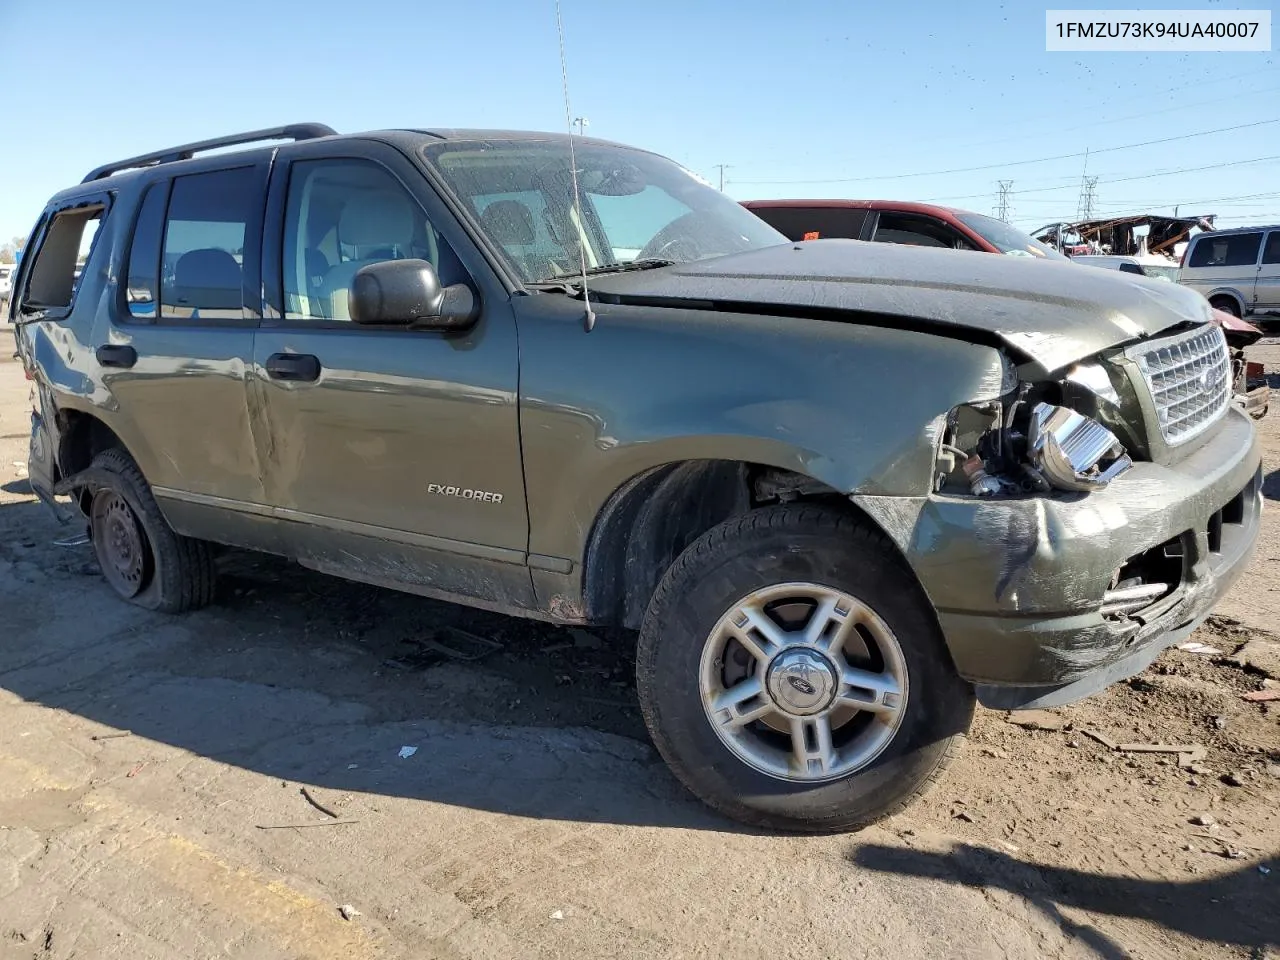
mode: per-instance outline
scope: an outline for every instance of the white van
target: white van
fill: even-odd
[[[1191,238],[1184,254],[1178,281],[1204,295],[1214,307],[1241,317],[1269,313],[1280,313],[1280,225],[1219,230],[1198,234]]]

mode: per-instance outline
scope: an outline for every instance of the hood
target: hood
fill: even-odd
[[[1085,270],[1070,262],[850,240],[830,239],[783,245],[654,270],[607,275],[591,279],[591,293],[619,301],[714,301],[719,309],[775,307],[780,315],[847,313],[851,322],[874,317],[875,324],[927,329],[946,335],[1001,343],[1019,360],[1033,362],[1046,375],[1108,348],[1149,337],[1182,323],[1207,323],[1211,316],[1207,300],[1184,287],[1117,271]]]

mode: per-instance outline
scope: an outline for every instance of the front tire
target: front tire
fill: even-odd
[[[890,542],[854,516],[814,505],[786,505],[762,509],[725,522],[702,536],[679,557],[658,586],[642,624],[637,655],[638,690],[644,717],[658,750],[681,781],[706,803],[738,821],[771,829],[823,832],[857,829],[903,809],[934,782],[958,751],[973,717],[973,689],[955,673],[928,602]]]
[[[179,535],[168,524],[155,501],[150,488],[134,461],[120,449],[109,449],[95,457],[88,472],[92,479],[89,504],[90,536],[105,579],[119,596],[143,608],[168,613],[180,613],[208,605],[214,597],[216,573],[212,549],[208,543]]]

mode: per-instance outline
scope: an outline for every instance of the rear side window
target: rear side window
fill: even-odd
[[[956,230],[943,222],[924,216],[886,212],[880,214],[873,241],[880,242],[959,249],[973,249],[971,244]]]
[[[164,228],[164,216],[169,187],[168,180],[150,185],[142,202],[129,253],[126,295],[129,314],[140,319],[155,319],[159,294],[159,272],[161,244]]]
[[[1268,264],[1280,264],[1280,231],[1269,232],[1266,246],[1263,255],[1263,263]]]
[[[255,205],[262,205],[257,176],[252,166],[177,177],[173,182],[165,224],[161,268],[161,318],[187,320],[216,320],[239,319],[244,316],[243,266],[246,228]]]
[[[50,316],[63,316],[71,309],[86,264],[91,254],[105,208],[101,204],[62,211],[53,217],[35,255],[21,301],[21,312],[44,312]]]
[[[1212,234],[1200,235],[1188,261],[1188,267],[1220,267],[1251,266],[1257,263],[1262,237],[1261,232],[1216,236]]]
[[[785,207],[764,207],[751,209],[755,214],[792,241],[833,238],[859,239],[868,214],[868,210],[856,208]]]

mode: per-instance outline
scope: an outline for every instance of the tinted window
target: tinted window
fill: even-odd
[[[390,172],[369,161],[347,159],[294,162],[291,170],[284,229],[283,264],[286,319],[350,320],[347,295],[356,271],[367,265],[394,259],[423,259],[434,265],[444,285],[459,281],[459,266],[415,200]]]
[[[956,212],[956,217],[969,228],[1006,255],[1037,257],[1047,259],[1063,260],[1068,259],[1048,245],[998,219],[979,214],[967,212]]]
[[[881,212],[873,241],[961,249],[973,249],[958,231],[941,221],[917,215],[906,215],[889,212]]]
[[[856,208],[779,207],[752,208],[752,212],[768,223],[792,241],[831,238],[859,239],[868,214],[868,210]]]
[[[1257,263],[1262,234],[1259,232],[1218,236],[1213,234],[1201,235],[1196,238],[1195,245],[1188,260],[1188,267],[1218,267],[1249,266]]]
[[[164,215],[169,186],[167,181],[149,186],[142,202],[129,253],[126,296],[129,312],[134,317],[155,319],[158,288],[161,242],[164,229]]]
[[[243,263],[246,229],[255,206],[261,207],[262,198],[256,186],[259,179],[251,167],[178,177],[173,182],[163,243],[161,317],[198,320],[240,319],[243,315]]]
[[[597,214],[614,262],[627,262],[636,258],[642,249],[666,227],[690,212],[690,208],[657,185],[650,184],[637,193],[618,196],[586,192]],[[657,250],[651,250],[652,255],[659,255]]]
[[[1270,264],[1275,264],[1280,263],[1280,231],[1274,231],[1269,233],[1263,255],[1263,263]]]

